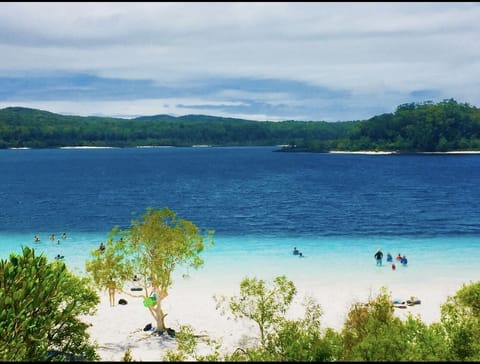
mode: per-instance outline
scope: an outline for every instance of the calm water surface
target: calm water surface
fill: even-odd
[[[285,267],[292,263],[291,249],[296,244],[309,259],[303,265],[315,267],[341,264],[372,268],[374,251],[379,247],[392,253],[409,252],[411,269],[423,267],[426,261],[442,261],[443,266],[461,264],[470,276],[477,274],[476,261],[480,252],[480,155],[374,155],[277,153],[270,147],[239,147],[235,148],[156,148],[98,149],[0,150],[0,256],[5,257],[22,245],[34,246],[52,256],[62,252],[66,257],[66,261],[81,267],[90,250],[98,245],[115,225],[126,228],[135,217],[132,213],[144,213],[147,207],[168,207],[201,228],[216,230],[216,246],[206,254],[214,261],[219,256],[227,263],[241,255],[254,264],[272,256],[271,264]],[[59,238],[60,244],[47,240],[52,232]],[[41,243],[33,244],[34,234],[41,236]],[[64,230],[69,238],[63,240],[60,236]]]

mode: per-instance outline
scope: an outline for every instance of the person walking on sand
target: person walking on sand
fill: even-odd
[[[374,257],[376,260],[376,265],[378,266],[382,266],[383,253],[382,252],[380,248],[379,248],[375,254],[374,253]]]

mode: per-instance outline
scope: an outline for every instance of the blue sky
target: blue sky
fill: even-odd
[[[365,119],[381,113],[394,112],[397,105],[408,102],[439,101],[450,98],[477,106],[480,102],[480,3],[407,2],[401,3],[287,3],[234,2],[174,3],[81,3],[18,3],[0,3],[0,108],[11,106],[31,107],[62,114],[115,116],[127,118],[160,114],[174,115],[203,114],[259,120],[314,120],[337,121]]]

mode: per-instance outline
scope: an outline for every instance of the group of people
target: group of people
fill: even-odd
[[[51,241],[55,241],[56,240],[55,235],[56,234],[51,234],[49,238]],[[40,242],[40,238],[36,235],[34,237],[34,242]],[[64,231],[61,236],[62,236],[62,239],[66,239],[67,237],[67,235]],[[57,240],[57,243],[60,243],[60,240]]]
[[[296,248],[298,247],[294,247],[293,251],[293,255],[296,255],[300,257],[304,257],[302,252],[301,252]]]
[[[374,255],[375,260],[376,258],[376,265],[378,266],[382,266],[383,254],[380,247]],[[406,255],[402,256],[399,252],[395,259],[396,261],[404,266],[406,266],[408,262]],[[386,261],[390,263],[392,263],[392,270],[396,270],[396,266],[394,262],[393,263],[393,258],[391,254],[387,252],[387,256]]]
[[[34,235],[34,237],[33,239],[35,243],[40,243],[41,240],[38,235]],[[64,259],[64,256],[60,254],[57,254],[55,257],[56,260],[60,260]],[[49,238],[51,241],[55,241],[56,240],[55,235],[56,234],[51,234]],[[64,231],[61,236],[62,236],[62,239],[66,239],[67,237],[67,235]],[[57,244],[60,244],[60,240],[57,239]]]

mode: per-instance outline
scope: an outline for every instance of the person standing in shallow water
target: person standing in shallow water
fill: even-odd
[[[382,253],[381,249],[378,249],[376,253],[375,252],[374,257],[376,260],[376,265],[378,266],[382,266],[383,253]]]

